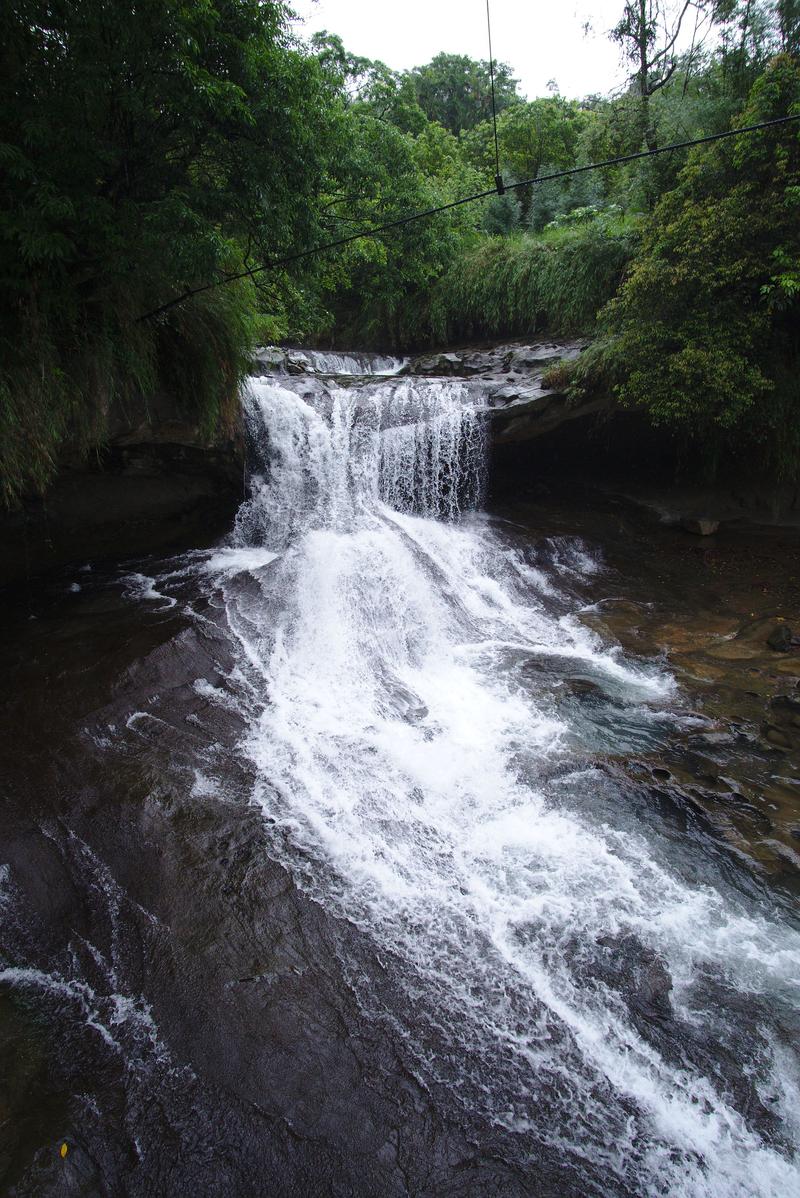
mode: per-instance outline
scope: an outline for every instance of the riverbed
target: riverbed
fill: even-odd
[[[706,539],[664,524],[622,495],[554,484],[487,507],[485,417],[478,385],[401,374],[402,363],[379,362],[377,375],[329,375],[312,361],[295,375],[279,369],[253,380],[246,401],[251,449],[250,491],[229,537],[173,558],[81,565],[7,601],[2,898],[3,1188],[12,1195],[559,1195],[781,1196],[797,1192],[800,768],[795,722],[800,651],[767,645],[777,625],[799,629],[796,531],[731,526]]]

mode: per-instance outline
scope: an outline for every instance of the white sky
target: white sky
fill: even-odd
[[[578,98],[596,92],[605,93],[625,80],[618,49],[607,39],[607,31],[621,18],[622,0],[550,0],[491,0],[493,53],[496,60],[509,62],[520,82],[520,90],[530,98],[546,94],[548,81],[555,78],[562,95]],[[394,3],[378,0],[292,0],[292,6],[301,19],[298,30],[302,37],[324,29],[339,35],[350,52],[382,61],[395,70],[425,64],[439,52],[466,54],[477,59],[488,59],[485,0],[398,0]],[[587,36],[582,28],[588,20],[593,29]]]

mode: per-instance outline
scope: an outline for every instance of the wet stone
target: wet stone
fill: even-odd
[[[710,536],[717,532],[719,528],[719,521],[708,517],[684,517],[681,521],[681,527],[686,531],[695,535],[705,537]]]
[[[642,532],[612,511],[548,507],[536,539],[520,507],[507,522],[473,514],[481,493],[479,422],[464,422],[467,389],[457,380],[411,380],[418,406],[408,412],[391,386],[357,383],[331,397],[282,371],[282,396],[263,395],[264,437],[272,447],[263,506],[247,504],[236,527],[248,551],[280,533],[289,549],[273,572],[261,562],[216,579],[200,625],[194,618],[203,566],[176,591],[191,607],[191,635],[174,626],[142,639],[150,609],[139,604],[107,632],[116,656],[85,652],[93,631],[69,643],[74,616],[60,612],[49,635],[19,637],[9,688],[14,826],[5,843],[25,921],[0,927],[5,955],[82,983],[76,999],[24,991],[53,1035],[29,1063],[12,1063],[11,1113],[32,1116],[31,1132],[7,1144],[14,1198],[63,1198],[56,1139],[74,1135],[76,1185],[127,1198],[329,1198],[629,1198],[666,1193],[765,1194],[764,1161],[781,1167],[791,1193],[797,1174],[789,1153],[793,1114],[781,1096],[765,1110],[761,1029],[791,1052],[797,1015],[775,999],[792,930],[762,861],[789,877],[800,856],[785,851],[786,827],[799,828],[794,762],[744,738],[762,722],[791,735],[796,709],[767,703],[783,680],[764,633],[736,647],[760,661],[759,684],[735,661],[701,672],[673,651],[734,633],[761,600],[734,602],[677,529]],[[619,631],[589,637],[574,612],[617,596]],[[384,505],[362,524],[352,486],[382,474]],[[736,950],[753,934],[766,939],[756,995]],[[41,1119],[40,1087],[68,1101],[66,1116]],[[594,555],[574,552],[576,532],[609,563],[593,574]],[[699,728],[730,730],[729,739],[687,744]],[[551,751],[552,716],[556,717],[574,736]],[[463,506],[453,503],[453,475],[464,467]],[[489,634],[477,664],[463,644]],[[38,767],[22,775],[21,743]],[[705,1120],[689,1147],[684,1129]],[[558,1001],[541,1002],[543,981]]]
[[[781,624],[773,630],[767,638],[767,644],[769,648],[777,652],[785,653],[790,651],[793,639],[791,630],[786,624]]]

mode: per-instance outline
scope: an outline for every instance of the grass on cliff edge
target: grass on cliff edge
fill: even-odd
[[[615,215],[600,217],[583,225],[549,228],[537,235],[525,233],[484,238],[454,264],[437,283],[430,301],[430,318],[434,339],[440,342],[527,335],[546,329],[551,334],[573,334],[593,331],[598,310],[614,295],[639,244],[638,218]]]
[[[90,313],[76,304],[73,310],[18,304],[14,334],[0,341],[0,504],[14,509],[26,495],[43,495],[60,467],[69,462],[83,461],[91,451],[102,452],[111,410],[123,411],[133,397],[148,399],[163,390],[173,397],[177,408],[197,427],[199,440],[207,442],[231,430],[236,420],[240,382],[248,369],[257,322],[252,284],[246,281],[196,297],[159,320],[141,323],[135,320],[143,301],[116,293]]]

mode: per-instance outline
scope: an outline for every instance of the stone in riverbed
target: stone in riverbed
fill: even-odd
[[[695,535],[704,536],[710,536],[717,532],[719,528],[719,521],[706,517],[683,517],[680,522],[682,528],[686,531]]]
[[[800,697],[788,694],[775,696],[770,702],[768,718],[762,726],[762,736],[770,745],[783,751],[800,750]]]
[[[601,935],[597,940],[599,954],[593,965],[595,974],[607,985],[623,994],[635,1019],[637,1015],[649,1024],[655,1022],[662,1023],[672,1017],[670,995],[674,984],[665,963],[652,948],[643,944],[635,935],[622,933],[618,935]]]
[[[783,731],[779,728],[769,724],[765,724],[762,729],[765,740],[772,746],[788,752],[791,747],[789,740]]]
[[[777,652],[787,652],[791,649],[793,637],[791,629],[785,624],[781,623],[771,632],[767,639],[767,645],[773,650]]]
[[[778,695],[771,700],[770,707],[776,715],[778,722],[800,728],[800,698],[793,695]]]
[[[735,641],[742,642],[755,646],[768,646],[776,651],[785,652],[792,646],[792,634],[791,630],[782,618],[777,616],[769,616],[744,623],[736,634]]]

